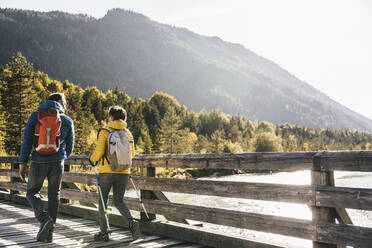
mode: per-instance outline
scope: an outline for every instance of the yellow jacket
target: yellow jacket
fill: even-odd
[[[109,133],[107,130],[103,129],[99,134],[99,135],[96,147],[93,153],[90,157],[90,161],[95,164],[96,162],[100,160],[100,164],[98,168],[98,172],[101,173],[110,173],[129,174],[131,169],[127,169],[122,171],[116,172],[112,171],[109,165],[107,150],[107,141]],[[123,130],[127,127],[127,123],[125,121],[121,120],[117,120],[113,121],[109,121],[107,127],[111,129],[119,130]],[[131,142],[132,154],[132,159],[135,155],[135,153],[133,137],[129,130],[127,129],[126,135],[127,134]]]

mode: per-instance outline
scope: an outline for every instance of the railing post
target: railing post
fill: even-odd
[[[66,164],[66,160],[64,166],[64,172],[70,172],[70,164]],[[61,198],[60,201],[61,204],[67,204],[70,202],[68,201],[70,200]],[[64,188],[66,188],[66,183],[62,182],[61,189],[62,190]]]
[[[155,177],[155,167],[148,167],[144,168],[141,168],[141,176],[154,177]],[[144,199],[154,200],[157,199],[155,195],[152,191],[146,190],[141,190],[141,197],[142,201]],[[156,215],[151,213],[148,213],[149,219],[147,217],[145,213],[143,212],[140,213],[141,220],[146,221],[150,221],[156,219]]]
[[[12,162],[11,164],[11,168],[12,170],[16,170],[18,173],[19,168],[19,164],[16,162]],[[11,177],[10,180],[10,182],[21,182],[20,178],[16,177]],[[10,194],[19,194],[19,191],[14,190],[10,190]]]
[[[311,172],[311,183],[313,187],[318,185],[323,186],[331,186],[334,181],[334,176],[333,171],[322,171],[321,160],[322,153],[318,152],[313,158],[313,168]],[[334,209],[326,207],[318,207],[316,206],[311,208],[312,210],[312,219],[316,226],[318,221],[324,221],[332,223],[335,223],[335,218]],[[313,248],[337,248],[337,245],[324,243],[319,240],[317,235],[317,241],[313,241]],[[317,200],[315,195],[315,204]],[[319,232],[316,230],[317,233]],[[316,190],[315,193],[316,195]]]

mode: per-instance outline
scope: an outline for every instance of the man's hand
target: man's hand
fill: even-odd
[[[22,181],[25,182],[25,177],[27,174],[27,167],[26,163],[20,163],[19,166],[19,175]]]

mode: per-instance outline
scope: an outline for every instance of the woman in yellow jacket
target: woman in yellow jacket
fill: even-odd
[[[109,130],[103,129],[99,133],[97,145],[93,153],[90,157],[91,164],[94,165],[100,160],[100,164],[98,169],[100,180],[102,195],[106,209],[108,197],[111,187],[113,187],[113,196],[114,204],[121,214],[127,221],[134,240],[139,238],[140,234],[139,224],[138,221],[134,220],[127,206],[123,200],[125,191],[129,177],[130,169],[126,169],[121,171],[116,172],[112,171],[109,165],[110,161],[107,152],[107,141],[109,134]],[[109,121],[107,127],[113,130],[125,130],[125,131],[129,138],[132,150],[132,159],[135,154],[133,137],[129,130],[125,128],[127,127],[126,121],[127,115],[125,109],[118,106],[113,106],[109,108]],[[100,232],[95,235],[94,239],[98,241],[99,240],[109,241],[108,229],[101,201],[99,201],[100,225]]]

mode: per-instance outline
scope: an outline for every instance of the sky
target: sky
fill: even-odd
[[[372,119],[372,1],[368,0],[204,0],[104,0],[67,0],[61,1],[39,0],[0,0],[0,7],[28,9],[42,11],[58,10],[73,13],[83,13],[99,18],[103,17],[109,9],[116,8],[129,9],[147,16],[151,19],[163,23],[186,28],[201,35],[212,36],[217,36],[226,41],[240,44],[259,55],[271,60],[297,77],[318,89],[333,99],[347,107],[367,117]]]

